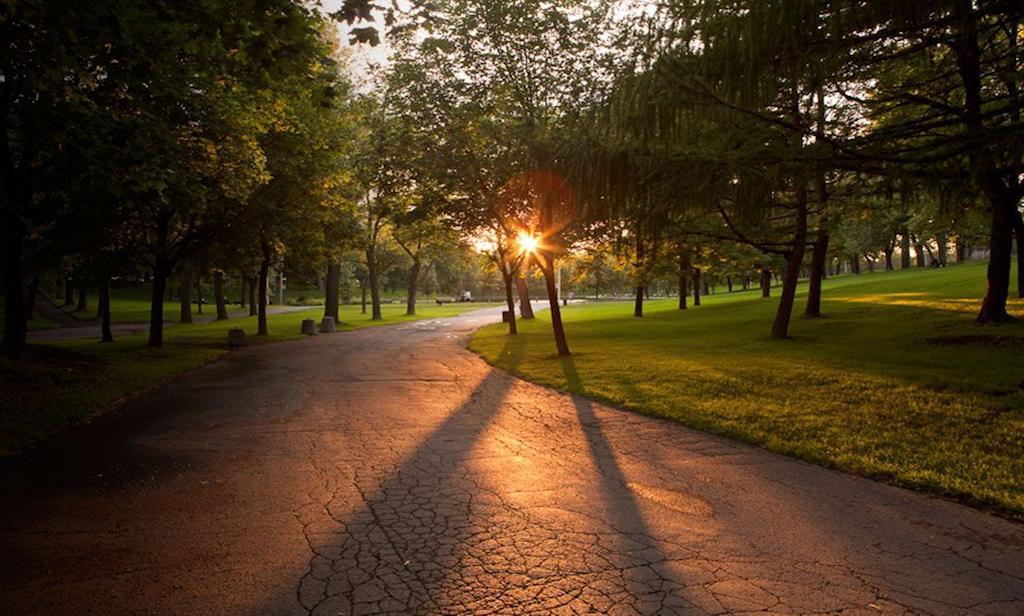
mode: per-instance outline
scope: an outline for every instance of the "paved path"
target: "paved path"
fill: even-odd
[[[950,503],[819,468],[678,426],[557,394],[493,370],[462,347],[468,332],[494,316],[488,312],[251,348],[198,371],[0,473],[0,612],[10,614],[276,614],[529,612],[798,613],[1024,614],[1024,527]]]

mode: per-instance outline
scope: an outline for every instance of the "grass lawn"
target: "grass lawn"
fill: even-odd
[[[745,441],[823,465],[958,499],[1024,520],[1024,322],[987,328],[972,323],[984,288],[985,264],[971,263],[947,268],[846,276],[826,281],[822,302],[826,316],[815,321],[794,315],[790,340],[772,340],[768,335],[778,296],[764,300],[755,292],[711,296],[700,308],[678,311],[674,299],[647,303],[644,319],[632,318],[632,303],[577,305],[563,309],[572,357],[557,358],[546,312],[531,322],[520,322],[520,336],[510,339],[501,325],[485,327],[474,336],[470,347],[495,365],[542,384]],[[1024,300],[1012,300],[1011,312],[1024,317]]]
[[[0,360],[0,457],[13,455],[47,436],[112,408],[127,399],[153,388],[190,369],[209,363],[227,352],[226,333],[230,327],[243,327],[253,344],[301,338],[300,321],[307,318],[321,319],[322,307],[305,311],[268,316],[269,338],[255,338],[256,316],[194,325],[176,325],[165,329],[165,346],[161,349],[147,348],[145,334],[120,337],[114,343],[103,344],[93,340],[79,340],[43,345],[30,345],[26,361]],[[345,331],[422,319],[452,316],[489,305],[476,303],[438,305],[424,301],[418,307],[418,316],[406,317],[404,305],[384,305],[382,321],[374,321],[359,313],[360,306],[341,306],[339,330]]]

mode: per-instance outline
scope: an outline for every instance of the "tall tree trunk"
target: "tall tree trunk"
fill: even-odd
[[[416,315],[416,302],[421,266],[420,258],[416,257],[413,261],[409,274],[407,293],[407,308],[406,315]]]
[[[31,321],[34,317],[35,312],[34,310],[37,297],[40,280],[38,276],[33,276],[33,277],[28,286],[25,299],[25,307],[26,321]]]
[[[886,271],[894,271],[893,257],[894,247],[891,245],[887,245],[884,250],[885,262],[885,267]]]
[[[370,291],[372,316],[371,314],[371,320],[382,320],[379,286],[378,266],[376,256],[376,247],[371,244],[366,248],[366,257]]]
[[[86,286],[83,285],[79,287],[78,301],[76,307],[76,312],[83,312],[87,310],[88,306],[88,290]]]
[[[701,299],[702,277],[700,268],[693,268],[693,304],[696,308],[701,305]]]
[[[325,283],[325,294],[324,317],[331,317],[337,324],[339,321],[339,293],[340,263],[332,259],[328,261]]]
[[[955,255],[956,263],[963,263],[966,259],[966,247],[962,239],[959,237],[956,243]]]
[[[915,257],[916,267],[922,268],[926,266],[924,251],[924,245],[916,241],[914,247],[916,253]]]
[[[154,265],[153,270],[149,331],[147,344],[151,347],[162,348],[163,338],[164,304],[164,300],[167,289],[167,281],[171,270],[171,266],[158,257]]]
[[[2,221],[2,245],[0,249],[2,253],[2,280],[5,297],[4,308],[4,323],[3,352],[5,357],[17,359],[23,357],[27,331],[27,320],[25,312],[23,275],[21,261],[26,231],[24,223],[16,217],[9,217]]]
[[[249,276],[248,280],[249,316],[256,316],[258,313],[258,291],[257,287],[258,283],[258,276]]]
[[[533,319],[535,315],[532,309],[532,305],[529,293],[528,285],[525,277],[521,275],[516,277],[516,288],[519,301],[521,318],[526,319]]]
[[[554,336],[558,356],[569,356],[570,352],[562,321],[558,299],[558,292],[555,281],[555,265],[553,253],[549,251],[542,251],[543,262],[541,268],[545,279]]]
[[[269,273],[271,262],[272,253],[270,245],[265,242],[261,244],[262,258],[259,266],[258,283],[258,328],[257,335],[261,336],[265,336],[269,335],[267,320]]]
[[[911,266],[911,261],[910,246],[911,244],[909,232],[905,226],[901,231],[901,269],[909,269]]]
[[[181,274],[180,295],[179,301],[180,303],[180,310],[179,323],[184,324],[189,324],[193,323],[191,307],[191,302],[192,272],[188,269],[184,269]]]
[[[507,265],[503,263],[501,266],[503,282],[504,283],[507,311],[509,315],[509,335],[517,335],[517,326],[516,319],[515,302],[513,294],[513,279],[515,276],[506,271]]]
[[[689,270],[689,265],[688,260],[683,256],[679,256],[678,288],[679,292],[678,310],[687,310],[687,300],[689,292],[688,286]]]
[[[111,289],[109,277],[106,277],[98,290],[98,295],[99,315],[101,322],[101,342],[113,342],[113,338],[111,326]]]
[[[971,152],[969,158],[972,177],[987,199],[991,209],[991,226],[989,240],[989,258],[986,280],[986,290],[977,319],[978,323],[992,323],[1010,320],[1006,307],[1009,292],[1013,227],[1016,219],[1019,178],[1012,177],[1008,186],[998,170],[1000,166],[987,145],[983,143],[981,147]],[[964,87],[964,122],[968,129],[968,137],[979,141],[984,137],[986,129],[983,120],[982,75],[977,8],[970,0],[959,0],[951,4],[955,27],[955,44],[949,46],[956,59],[958,71]]]
[[[944,234],[940,234],[936,237],[937,249],[937,259],[940,267],[945,267],[948,263],[948,242],[947,238]]]
[[[643,317],[644,295],[645,289],[643,285],[637,285],[635,288],[634,317],[640,318]]]
[[[783,279],[783,285],[779,304],[771,331],[771,337],[776,338],[788,338],[788,330],[795,298],[795,294],[807,242],[807,192],[805,187],[799,185],[796,190],[796,230],[794,236],[792,248],[786,256],[786,267]]]
[[[807,303],[805,311],[805,316],[813,318],[819,317],[821,313],[821,296],[822,282],[825,277],[825,265],[830,238],[826,228],[819,226],[816,241],[812,252]]]
[[[728,293],[731,293],[733,290],[733,285],[731,276],[726,276],[727,290]]]
[[[201,279],[201,275],[194,276],[196,294],[197,314],[203,314],[203,303],[204,303],[202,291]]]
[[[760,284],[761,294],[762,298],[769,298],[771,293],[770,292],[772,281],[772,275],[770,270],[766,268],[762,268],[761,271]]]
[[[224,320],[228,319],[228,313],[226,304],[226,300],[224,292],[224,273],[220,270],[215,270],[213,274],[213,280],[217,320]]]

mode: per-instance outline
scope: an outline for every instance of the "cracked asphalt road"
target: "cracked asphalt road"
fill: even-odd
[[[140,614],[553,613],[849,613],[1024,614],[1024,527],[962,506],[819,468],[657,419],[623,412],[531,385],[491,368],[463,347],[469,332],[495,317],[487,312],[250,348],[207,366],[0,470],[0,612],[7,614]]]

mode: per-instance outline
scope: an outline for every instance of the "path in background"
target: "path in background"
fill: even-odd
[[[37,343],[92,338],[100,339],[101,335],[99,321],[95,319],[72,321],[60,320],[60,328],[34,331],[29,331],[26,338],[31,342]],[[121,336],[139,333],[148,331],[148,323],[113,323],[110,328],[115,338]],[[268,306],[267,314],[280,314],[315,309],[317,306]],[[197,324],[212,322],[216,317],[216,306],[208,305],[211,313],[193,314],[193,322]],[[235,310],[228,313],[231,318],[243,318],[249,316],[248,307],[243,310]],[[175,326],[176,321],[164,321],[164,328]],[[50,312],[44,312],[40,309],[41,314],[51,320],[57,320],[50,317]],[[67,316],[64,312],[50,305],[50,308]]]

